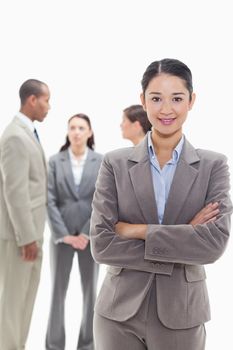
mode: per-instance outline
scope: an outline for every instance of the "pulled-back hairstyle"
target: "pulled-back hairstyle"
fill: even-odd
[[[41,81],[34,79],[28,79],[22,84],[19,90],[19,94],[21,103],[23,106],[29,96],[34,95],[37,97],[41,96],[43,94],[42,87],[43,86],[47,86],[47,84],[46,84]]]
[[[151,124],[148,119],[147,116],[147,114],[143,108],[143,106],[139,104],[137,105],[132,105],[124,109],[123,112],[128,119],[132,122],[134,122],[138,121],[140,124],[145,134],[151,129]]]
[[[90,129],[92,130],[92,129],[90,120],[88,116],[82,113],[79,113],[74,115],[68,119],[68,126],[70,122],[73,118],[79,118],[85,120],[88,124]],[[87,142],[87,146],[91,149],[94,150],[95,143],[94,140],[94,136],[93,131],[92,131],[92,135],[88,138]],[[70,144],[70,142],[67,134],[66,138],[65,143],[60,149],[60,153],[61,152],[69,148]]]
[[[161,60],[152,62],[147,68],[143,75],[141,82],[142,89],[144,94],[151,80],[157,76],[163,73],[178,77],[183,80],[188,91],[189,91],[190,99],[191,100],[193,89],[192,78],[192,74],[190,70],[187,65],[186,65],[182,62],[176,59],[172,59],[166,58]]]

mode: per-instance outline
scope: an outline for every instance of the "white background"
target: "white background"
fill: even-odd
[[[140,103],[140,82],[144,71],[152,61],[166,57],[181,59],[192,69],[197,100],[184,129],[186,136],[196,147],[212,149],[224,153],[228,156],[231,172],[233,163],[232,140],[232,101],[233,87],[232,20],[231,1],[202,0],[198,1],[179,0],[173,1],[139,0],[92,0],[77,1],[67,0],[19,0],[0,0],[0,91],[1,103],[0,134],[19,108],[18,90],[23,81],[29,78],[37,78],[47,83],[51,91],[51,109],[46,120],[37,127],[47,157],[57,152],[65,137],[67,119],[75,113],[84,112],[90,116],[95,134],[97,151],[102,153],[115,148],[130,145],[128,141],[122,140],[119,126],[123,109],[131,104]],[[232,318],[233,306],[232,239],[222,259],[207,267],[208,285],[212,308],[212,321],[207,324],[207,350],[233,349],[232,333],[233,327]],[[34,311],[28,342],[28,349],[39,350],[44,349],[44,341],[49,309],[50,289],[49,255],[48,246],[50,232],[46,225],[42,276]],[[77,264],[75,260],[66,306],[67,350],[75,349],[79,326],[82,305]],[[102,266],[99,283],[100,286],[105,270]]]

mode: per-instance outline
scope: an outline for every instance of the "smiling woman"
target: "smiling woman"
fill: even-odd
[[[182,131],[182,126],[187,117],[189,109],[191,110],[195,100],[195,94],[193,93],[191,72],[189,72],[188,67],[177,64],[178,68],[172,66],[173,61],[164,59],[158,68],[158,74],[154,76],[153,63],[148,68],[148,72],[144,74],[142,82],[143,93],[141,95],[142,104],[147,112],[148,118],[154,125],[153,132],[163,135],[176,134],[174,143],[177,143],[176,139],[181,137]]]
[[[158,77],[153,79],[152,80],[149,85],[144,98],[144,94],[141,96],[143,104],[147,104],[149,113],[148,116],[150,118],[155,118],[158,123],[156,129],[159,130],[159,126],[166,125],[164,126],[170,125],[180,129],[187,116],[188,111],[192,108],[195,98],[195,94],[188,91],[180,78],[166,74],[162,74]],[[165,128],[163,132],[170,132],[170,128]],[[177,125],[175,126],[175,122]]]
[[[192,75],[190,69],[181,61],[174,59],[164,59],[150,63],[143,76],[141,99],[143,106],[152,125],[152,130],[142,142],[133,148],[122,149],[106,154],[99,172],[93,203],[93,209],[91,221],[91,245],[94,258],[98,263],[110,265],[99,294],[95,309],[94,326],[95,350],[115,350],[121,349],[154,350],[205,350],[205,324],[210,318],[209,302],[206,286],[204,265],[215,262],[223,253],[227,245],[230,229],[230,217],[233,210],[229,195],[229,173],[225,155],[205,150],[195,149],[188,141],[183,133],[183,125],[195,100],[192,85]]]

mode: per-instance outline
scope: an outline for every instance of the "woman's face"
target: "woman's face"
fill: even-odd
[[[68,137],[72,147],[81,147],[87,144],[87,142],[88,138],[92,135],[92,131],[89,126],[86,120],[83,119],[78,117],[75,117],[70,120],[68,127]]]
[[[130,121],[130,120],[125,113],[123,113],[122,120],[121,124],[120,125],[122,133],[122,137],[125,139],[127,139],[131,140],[135,138],[141,132],[142,128],[140,125],[140,123],[136,121],[134,122]]]
[[[122,137],[126,139],[130,139],[131,136],[134,123],[133,124],[123,112],[122,121],[120,125],[122,133]]]
[[[187,117],[189,111],[192,107],[196,96],[193,93],[190,101],[190,94],[185,85],[185,82],[179,77],[163,73],[162,73],[151,80],[144,94],[141,95],[141,99],[143,106],[147,113],[148,118],[152,125],[154,130],[160,134],[166,136],[172,135],[178,132],[182,132],[182,126]]]

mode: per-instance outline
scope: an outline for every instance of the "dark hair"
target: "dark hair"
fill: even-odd
[[[74,115],[68,119],[68,126],[70,122],[73,118],[77,118],[84,119],[88,124],[90,129],[92,129],[90,120],[88,116],[82,113],[79,113]],[[95,146],[94,137],[93,131],[92,134],[88,139],[87,141],[87,145],[90,149],[94,150],[94,144]],[[65,150],[69,148],[70,144],[70,142],[68,136],[68,134],[66,137],[65,144],[60,148],[60,152]]]
[[[42,87],[43,86],[47,86],[46,84],[38,80],[34,79],[29,79],[22,84],[19,90],[19,94],[21,102],[21,105],[25,105],[24,104],[29,96],[34,95],[37,97],[41,96],[43,94]]]
[[[147,114],[143,108],[143,106],[141,105],[131,105],[123,110],[123,111],[126,116],[131,122],[135,122],[138,121],[143,129],[144,133],[146,134],[151,128],[151,124],[148,119],[147,116]]]
[[[185,85],[190,95],[190,101],[192,95],[193,89],[192,78],[192,74],[189,68],[182,62],[176,59],[170,59],[166,58],[159,61],[155,61],[150,64],[147,68],[143,75],[142,81],[141,82],[143,93],[144,94],[151,80],[162,73],[165,73],[171,75],[176,76],[182,79],[185,83]]]

